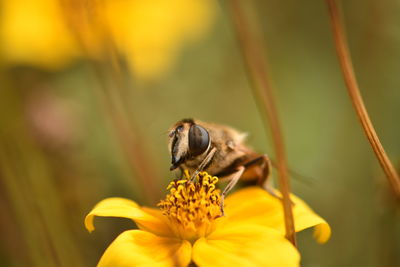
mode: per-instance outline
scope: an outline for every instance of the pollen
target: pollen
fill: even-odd
[[[209,175],[207,172],[202,172],[197,175],[195,181],[191,183],[189,174],[185,170],[185,178],[174,180],[168,186],[169,194],[158,205],[162,210],[164,215],[167,216],[174,230],[183,238],[188,239],[204,236],[212,230],[214,220],[221,216],[221,203],[220,190],[215,187],[218,181],[218,177]]]

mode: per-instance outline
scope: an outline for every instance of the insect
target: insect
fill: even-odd
[[[178,168],[182,171],[186,169],[191,173],[191,181],[193,181],[197,174],[202,171],[207,171],[209,174],[217,176],[222,180],[227,180],[228,182],[221,195],[221,206],[222,216],[224,215],[223,204],[224,198],[239,180],[251,182],[258,184],[275,196],[269,185],[269,179],[271,172],[271,163],[268,156],[255,152],[245,144],[247,134],[238,131],[228,126],[204,122],[192,119],[184,119],[174,124],[169,130],[168,134],[169,138],[168,146],[171,156],[171,164],[170,171]]]

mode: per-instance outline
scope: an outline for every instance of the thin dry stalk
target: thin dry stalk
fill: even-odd
[[[121,99],[120,90],[123,86],[122,83],[112,71],[112,77],[111,77],[114,84],[117,88],[112,88],[106,85],[108,80],[101,78],[107,76],[99,63],[94,63],[94,68],[98,77],[102,82],[100,96],[106,112],[112,124],[121,147],[128,161],[129,165],[136,175],[148,204],[156,204],[160,198],[160,193],[157,186],[161,180],[157,172],[152,167],[151,158],[145,149],[140,132],[134,119],[127,117],[129,113]]]
[[[400,198],[400,179],[396,170],[387,155],[382,145],[371,121],[363,101],[355,75],[351,60],[346,38],[337,5],[335,0],[327,0],[331,21],[337,55],[339,60],[347,89],[354,107],[368,140],[372,147],[380,164],[384,171],[397,198]]]
[[[92,0],[85,4],[60,0],[65,10],[65,16],[71,31],[75,36],[84,52],[91,58],[91,53],[90,48],[85,41],[85,34],[87,33],[80,28],[80,23],[83,22],[93,31],[102,43],[103,52],[101,56],[95,57],[90,61],[97,77],[100,82],[101,92],[98,92],[102,102],[105,111],[112,124],[113,129],[128,162],[129,166],[140,184],[148,204],[153,204],[157,203],[160,197],[158,188],[161,178],[154,169],[151,158],[146,151],[144,142],[137,123],[131,116],[132,110],[129,95],[131,89],[126,83],[123,76],[123,67],[118,57],[116,48],[110,33],[109,29],[103,19],[105,15],[101,13],[103,9],[102,3],[98,1]],[[67,12],[72,10],[75,12]]]
[[[260,106],[267,118],[269,123],[275,150],[277,161],[277,166],[279,177],[279,186],[283,196],[282,200],[284,212],[286,235],[287,239],[291,241],[296,247],[296,238],[294,226],[294,221],[290,196],[290,187],[285,148],[280,125],[272,91],[268,77],[266,67],[264,61],[264,51],[262,42],[256,36],[254,27],[250,28],[250,24],[247,19],[238,1],[236,0],[229,0],[228,3],[234,25],[247,68],[253,84],[253,93],[260,99]]]

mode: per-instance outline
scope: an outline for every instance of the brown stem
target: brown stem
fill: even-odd
[[[279,177],[279,186],[283,196],[282,200],[284,212],[286,237],[296,246],[296,238],[294,226],[294,222],[290,197],[290,187],[285,148],[277,111],[274,100],[272,89],[268,80],[266,67],[264,61],[264,55],[262,47],[262,43],[257,37],[254,27],[250,28],[250,25],[237,0],[229,0],[228,3],[237,35],[250,77],[254,85],[253,92],[260,100],[259,106],[263,111],[269,122],[273,140],[277,161],[277,166]]]
[[[152,166],[152,159],[146,150],[145,143],[137,123],[131,116],[132,110],[132,105],[129,101],[129,94],[131,90],[124,79],[123,67],[118,57],[116,46],[111,36],[110,30],[107,26],[103,19],[106,16],[100,12],[104,10],[101,2],[92,0],[84,3],[59,0],[62,4],[65,18],[68,26],[84,52],[86,53],[99,80],[102,91],[98,92],[105,110],[110,120],[113,125],[113,129],[128,162],[128,163],[140,184],[148,204],[156,204],[160,198],[158,188],[161,178]],[[97,55],[93,57],[90,44],[86,41],[87,34],[81,24],[85,25],[91,30],[94,35],[102,44],[101,48],[102,50],[101,56]]]
[[[161,196],[159,195],[158,184],[160,183],[161,179],[155,169],[152,168],[151,159],[145,148],[145,143],[139,130],[136,121],[132,118],[128,118],[129,111],[122,99],[123,98],[121,90],[124,89],[124,84],[113,69],[105,71],[103,64],[100,62],[94,62],[93,66],[101,82],[101,89],[100,96],[106,112],[113,126],[117,138],[129,164],[135,174],[140,186],[143,190],[144,196],[149,204],[154,205],[158,202]],[[107,85],[107,79],[105,79],[107,73],[111,76],[113,84],[118,88],[112,88]]]
[[[337,54],[341,67],[345,82],[349,95],[364,130],[368,140],[370,143],[378,159],[380,164],[384,171],[395,194],[399,199],[400,195],[400,180],[398,174],[393,166],[382,145],[371,121],[363,101],[355,75],[351,60],[346,38],[341,21],[339,11],[335,0],[327,0],[331,21],[335,44]]]

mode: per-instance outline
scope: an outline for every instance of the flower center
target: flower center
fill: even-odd
[[[196,177],[196,181],[192,182],[189,181],[190,177],[187,171],[185,171],[185,178],[172,181],[167,188],[170,192],[158,205],[166,216],[169,218],[172,227],[178,236],[184,239],[191,240],[205,236],[213,230],[213,221],[217,218],[221,216],[220,201],[220,190],[216,189],[217,177],[212,176],[205,172],[199,173]]]

